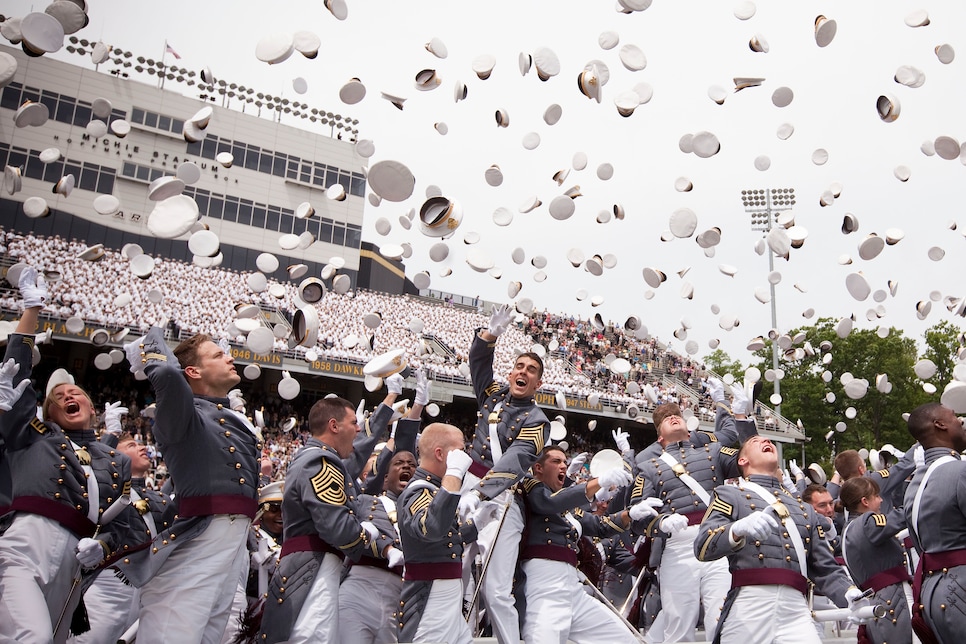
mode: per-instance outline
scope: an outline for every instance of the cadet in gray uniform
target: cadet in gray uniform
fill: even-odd
[[[387,558],[379,558],[363,555],[358,562],[350,562],[339,591],[340,635],[344,641],[362,644],[383,644],[397,641],[397,624],[396,617],[402,588],[403,558],[397,523],[397,499],[416,470],[416,460],[411,452],[397,449],[391,459],[385,485],[386,491],[379,496],[361,495],[359,499],[360,515],[375,525],[380,534],[376,541],[383,546],[388,545]]]
[[[931,629],[938,641],[946,643],[961,642],[966,629],[966,492],[966,464],[960,458],[966,446],[966,430],[961,419],[950,409],[938,403],[928,403],[913,410],[907,420],[909,432],[924,447],[925,465],[919,467],[905,493],[903,510],[916,549],[921,555],[914,582],[913,627],[924,642],[928,641],[921,630],[923,623]]]
[[[12,520],[0,539],[0,641],[65,642],[75,609],[81,598],[81,587],[73,584],[82,567],[93,568],[118,547],[127,528],[123,515],[102,526],[100,516],[130,490],[130,462],[128,458],[96,440],[94,430],[96,413],[88,395],[77,385],[64,383],[54,387],[43,403],[45,422],[37,419],[36,394],[30,382],[33,344],[39,314],[48,292],[32,266],[24,269],[18,281],[25,309],[14,333],[8,339],[4,357],[2,395],[4,413],[0,414],[0,434],[6,447],[5,460],[11,474]]]
[[[220,642],[230,615],[234,587],[248,573],[247,535],[256,507],[261,437],[245,416],[231,409],[227,394],[240,380],[231,356],[203,333],[181,342],[173,352],[168,348],[161,329],[153,326],[146,336],[124,347],[133,373],[143,370],[158,397],[154,433],[177,491],[178,518],[169,530],[160,531],[150,548],[120,560],[117,565],[142,592],[138,642]]]
[[[657,514],[647,499],[629,509],[598,517],[590,512],[591,500],[599,489],[627,485],[631,480],[630,472],[623,468],[615,468],[587,482],[563,487],[567,467],[565,454],[558,446],[546,447],[533,467],[534,476],[523,479],[523,493],[518,497],[527,521],[520,557],[525,580],[526,611],[523,626],[523,639],[529,644],[572,642],[619,642],[634,637],[616,614],[582,590],[583,575],[577,571],[578,543],[581,537],[606,537],[623,533],[629,529],[632,518],[637,520]]]
[[[261,641],[271,644],[277,642],[340,642],[338,611],[342,560],[346,557],[356,560],[364,553],[374,557],[386,556],[390,544],[380,544],[378,530],[359,516],[353,477],[343,462],[352,455],[353,443],[360,429],[352,402],[333,396],[316,402],[309,412],[309,429],[311,436],[289,463],[283,497],[284,538],[280,562],[270,583],[262,624]]]
[[[434,422],[423,430],[419,444],[419,466],[397,502],[398,523],[406,565],[399,609],[399,642],[445,642],[449,644],[466,644],[472,641],[470,630],[462,613],[462,560],[464,544],[477,539],[475,524],[461,522],[457,514],[460,486],[472,459],[464,451],[464,436],[457,427]]]
[[[875,593],[873,603],[887,606],[887,614],[859,626],[858,642],[886,642],[890,644],[912,644],[912,634],[909,605],[912,601],[911,579],[907,565],[905,548],[895,535],[905,529],[905,517],[902,510],[892,509],[886,514],[880,512],[883,501],[875,481],[867,477],[855,477],[845,482],[840,491],[840,497],[851,518],[842,533],[842,552],[853,580],[863,590],[871,590]]]
[[[907,451],[898,462],[888,468],[874,471],[868,471],[863,460],[856,450],[847,450],[839,453],[835,458],[834,463],[835,471],[839,476],[833,476],[827,487],[834,500],[839,498],[841,484],[850,479],[859,476],[865,476],[871,478],[879,486],[882,499],[888,509],[901,506],[903,486],[907,477],[912,474],[915,469],[914,448]]]
[[[655,631],[648,634],[649,641],[692,641],[703,602],[705,633],[713,632],[720,608],[728,591],[731,579],[725,562],[701,562],[694,558],[692,545],[698,533],[698,526],[707,510],[712,490],[729,478],[738,476],[736,449],[723,446],[722,442],[712,441],[696,447],[677,404],[658,405],[653,416],[664,450],[646,462],[639,462],[641,471],[632,489],[631,502],[635,503],[646,497],[656,496],[665,502],[661,512],[647,524],[645,534],[664,542],[658,571],[661,593],[663,636]],[[755,435],[757,431],[751,420],[727,420],[719,408],[719,421],[735,426],[734,435]]]
[[[719,620],[714,641],[750,644],[780,641],[820,643],[806,598],[810,578],[838,607],[850,606],[863,592],[851,585],[844,569],[836,563],[812,507],[791,496],[778,477],[778,452],[770,440],[755,436],[744,443],[736,460],[744,477],[736,484],[717,487],[693,545],[694,554],[700,562],[727,558],[732,576],[731,589]]]
[[[130,433],[124,432],[116,435],[111,432],[110,420],[106,419],[107,429],[102,436],[102,441],[131,459],[131,505],[124,510],[131,528],[117,552],[102,564],[105,568],[83,594],[91,630],[70,640],[79,644],[107,642],[116,642],[125,631],[138,619],[140,592],[127,579],[115,564],[117,560],[135,551],[147,548],[160,531],[167,530],[173,522],[177,511],[176,504],[168,497],[155,489],[147,488],[145,477],[150,467],[146,447],[138,443]]]
[[[464,478],[460,508],[461,517],[473,516],[480,532],[478,544],[480,554],[485,560],[488,550],[492,552],[483,584],[482,593],[494,632],[500,644],[517,644],[520,638],[519,621],[512,594],[512,579],[519,547],[519,535],[523,528],[523,518],[508,490],[523,477],[549,440],[550,425],[544,413],[536,405],[534,395],[542,384],[543,362],[535,353],[521,353],[508,375],[509,385],[502,385],[493,378],[493,360],[496,341],[512,321],[513,313],[508,305],[495,308],[487,330],[480,329],[475,335],[469,351],[469,363],[473,388],[480,409],[471,454],[473,461],[468,475]],[[505,511],[506,517],[498,536],[497,529]],[[466,564],[472,566],[473,558],[470,550]]]

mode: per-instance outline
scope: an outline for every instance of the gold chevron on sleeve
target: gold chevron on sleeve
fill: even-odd
[[[433,495],[429,490],[424,488],[420,492],[420,494],[409,504],[409,512],[414,516],[429,506],[433,499]]]
[[[734,509],[733,505],[726,503],[716,495],[715,496],[708,508],[708,514],[713,511],[717,511],[720,512],[726,516],[730,517],[734,514]]]
[[[645,480],[643,476],[638,476],[635,480],[631,496],[632,500],[638,500],[643,496],[643,492]]]
[[[874,522],[877,527],[885,527],[887,524],[887,518],[885,514],[876,513],[872,515],[872,517]]]
[[[736,448],[725,447],[721,447],[720,452],[727,456],[734,456],[738,454],[738,449]]]
[[[527,478],[523,480],[523,485],[525,490],[528,494],[541,482],[536,479],[531,478]]]
[[[882,469],[877,471],[878,474],[883,478],[888,478],[890,475],[890,471],[887,469]]]
[[[705,435],[709,438],[710,442],[718,442],[718,440],[716,436],[713,432],[705,431],[701,431],[698,433],[701,433]]]
[[[487,386],[484,391],[487,396],[493,395],[496,392],[501,388],[500,384],[495,381]]]
[[[318,499],[325,503],[333,505],[345,505],[347,499],[345,492],[345,481],[344,476],[341,471],[327,460],[323,460],[321,470],[309,480]]]
[[[533,443],[538,454],[544,449],[544,425],[542,422],[540,425],[529,427],[522,427],[515,440],[529,442]]]
[[[35,417],[34,417],[29,421],[29,426],[39,433],[42,434],[46,433],[48,428],[42,421]]]

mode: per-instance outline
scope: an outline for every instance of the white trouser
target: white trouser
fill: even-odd
[[[742,586],[722,627],[721,644],[819,644],[821,640],[816,632],[806,600],[798,590],[782,585]]]
[[[115,569],[108,568],[102,571],[83,595],[91,629],[83,634],[67,640],[76,644],[98,644],[107,642],[112,643],[116,642],[138,617],[139,597],[138,589],[120,580]]]
[[[62,642],[66,640],[73,612],[79,601],[81,594],[79,584],[71,597],[60,628],[55,636],[53,629],[68,599],[74,574],[80,568],[74,552],[78,540],[72,533],[55,521],[42,516],[20,512],[15,516],[11,525],[0,539],[0,642],[20,642],[37,643]]]
[[[210,522],[204,532],[175,548],[161,567],[156,576],[141,588],[140,622],[137,639],[139,644],[179,642],[185,644],[200,642],[211,644],[220,642],[226,627],[238,579],[247,574],[249,559],[247,549],[247,535],[251,522],[245,515],[216,515]]]
[[[707,639],[713,634],[723,603],[731,584],[731,577],[726,558],[708,562],[699,562],[693,554],[693,544],[700,527],[694,524],[667,539],[662,555],[659,570],[662,608],[661,613],[664,617],[663,640],[660,632],[652,628],[648,634],[648,642],[667,642],[694,641],[700,609],[704,604],[704,625]]]
[[[385,644],[397,641],[397,622],[395,614],[399,607],[402,584],[402,578],[393,572],[372,566],[357,565],[351,567],[339,590],[339,623],[340,635],[343,641],[361,644]]]
[[[288,644],[329,643],[336,644],[340,643],[339,632],[339,586],[342,568],[342,563],[339,557],[332,553],[325,553],[309,592],[292,629]]]
[[[487,552],[492,548],[493,553],[488,564],[482,590],[488,617],[493,628],[494,635],[500,644],[518,644],[520,638],[519,621],[512,592],[512,582],[517,561],[520,537],[524,526],[522,513],[518,505],[512,498],[512,494],[508,489],[492,500],[482,502],[476,523],[478,531],[477,544],[482,561],[486,561]],[[468,472],[464,478],[462,493],[472,489],[479,479]],[[472,565],[474,552],[471,548],[467,550],[464,566]],[[506,516],[501,529],[500,524],[504,511],[507,506]]]
[[[248,607],[247,588],[247,570],[245,579],[240,580],[236,587],[232,603],[229,612],[229,617],[223,634],[221,640],[221,644],[232,644],[242,627],[242,621],[246,612]]]
[[[523,569],[526,574],[526,596],[527,604],[523,630],[524,641],[528,644],[565,644],[569,640],[578,644],[610,643],[633,641],[633,636],[628,628],[617,616],[597,599],[582,592],[582,584],[576,569],[567,563],[542,559],[533,559],[523,562]]]
[[[462,614],[461,587],[462,583],[461,579],[433,580],[429,596],[423,610],[413,642],[424,642],[454,644],[470,644],[473,640],[469,627]]]

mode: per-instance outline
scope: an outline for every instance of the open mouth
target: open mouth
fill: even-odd
[[[401,472],[398,479],[402,482],[407,482],[411,480],[413,472],[409,470],[404,470],[406,471]]]
[[[775,452],[775,447],[770,443],[764,443],[761,448],[762,453],[763,452]]]
[[[68,414],[74,414],[80,411],[80,404],[74,401],[69,401],[71,402],[66,403],[64,407],[64,411]]]
[[[563,484],[565,480],[565,473],[561,472],[562,473],[559,473],[557,478],[559,483]]]
[[[527,384],[526,380],[522,378],[519,378],[515,380],[516,387],[517,386],[521,388],[525,388]]]

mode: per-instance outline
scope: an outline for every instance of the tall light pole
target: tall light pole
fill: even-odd
[[[752,230],[762,232],[767,235],[777,218],[778,214],[784,211],[791,210],[795,203],[794,188],[784,188],[776,189],[775,188],[741,190],[742,201],[746,211],[751,215],[751,224]],[[777,341],[772,339],[772,355],[773,369],[776,373],[774,380],[774,393],[780,401],[780,380],[777,376],[779,365],[778,346]],[[772,328],[777,330],[777,318],[775,285],[769,278]],[[774,253],[766,247],[769,265],[769,275],[774,272]],[[781,416],[781,407],[780,403],[774,406],[776,413]]]

